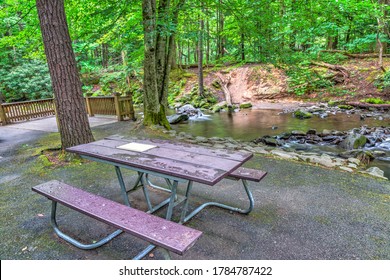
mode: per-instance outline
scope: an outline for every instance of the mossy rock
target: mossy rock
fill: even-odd
[[[360,102],[372,104],[388,104],[390,103],[383,100],[380,98],[368,98],[366,99],[360,100]]]
[[[312,117],[313,115],[311,113],[300,110],[298,110],[293,113],[294,117],[298,118],[299,119],[307,119]]]
[[[367,139],[364,135],[358,134],[350,134],[340,143],[340,147],[341,147],[347,150],[358,149],[364,147],[368,140]]]
[[[328,102],[328,106],[333,107],[335,107],[343,104],[345,102],[341,100],[331,100]]]
[[[360,137],[355,140],[353,144],[353,148],[356,149],[363,147],[364,147],[364,146],[367,142],[367,138],[365,136],[361,135]]]
[[[241,103],[239,107],[241,109],[247,109],[252,107],[252,104],[249,102],[245,102],[247,103]]]
[[[346,105],[342,104],[343,105],[338,105],[338,108],[348,110],[354,109],[354,107],[350,105]]]
[[[220,102],[216,104],[211,108],[212,112],[217,113],[226,108],[227,108],[227,102],[225,101],[221,101],[223,102]]]

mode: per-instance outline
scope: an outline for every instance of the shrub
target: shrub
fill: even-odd
[[[33,61],[28,61],[12,68],[8,67],[0,68],[0,89],[5,95],[6,102],[14,102],[19,101],[41,99],[53,97],[53,94],[50,77],[47,65],[34,59]]]
[[[360,101],[360,102],[372,104],[387,104],[390,102],[387,102],[379,98],[369,98],[361,100]]]

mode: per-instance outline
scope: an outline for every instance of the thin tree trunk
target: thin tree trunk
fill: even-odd
[[[203,42],[204,26],[203,13],[200,15],[199,22],[199,26],[198,45],[198,93],[199,97],[204,95],[204,90],[203,71]],[[203,11],[203,4],[202,2],[202,13]]]
[[[178,40],[177,43],[178,46],[177,46],[179,54],[178,57],[178,62],[180,68],[183,64],[183,53],[182,42]]]
[[[190,65],[191,61],[190,52],[190,42],[188,39],[187,44],[187,55],[186,59],[187,63],[185,64]]]
[[[170,64],[171,62],[171,69],[177,69],[178,66],[177,65],[178,50],[176,40],[175,38],[173,41],[173,46],[171,52],[172,50],[172,58]]]
[[[156,68],[157,86],[160,97],[163,91],[164,83],[164,77],[165,73],[166,65],[169,61],[167,57],[167,51],[171,51],[169,49],[167,50],[168,37],[166,34],[168,30],[166,25],[167,19],[163,18],[168,16],[169,12],[169,8],[170,0],[160,0],[159,5],[157,11],[157,21],[156,30],[157,34],[156,43]]]
[[[101,53],[102,55],[102,66],[105,68],[109,67],[108,66],[108,45],[106,43],[102,43],[101,47],[102,51]]]
[[[241,60],[244,61],[245,61],[245,36],[243,31],[241,31]]]
[[[206,65],[209,65],[210,61],[210,24],[208,19],[207,18],[206,25],[206,35],[207,33],[206,42]]]
[[[377,40],[377,44],[379,49],[378,62],[378,67],[384,71],[385,73],[386,71],[384,70],[383,63],[383,45],[379,37],[379,32],[378,32],[376,40]]]
[[[161,88],[159,92],[160,103],[164,108],[164,112],[168,109],[168,96],[169,80],[169,76],[171,69],[172,64],[170,63],[173,59],[174,55],[175,43],[176,39],[175,38],[176,31],[171,31],[170,35],[167,38],[167,47],[165,51],[165,60],[164,71],[160,74],[162,74],[162,84]],[[181,0],[172,10],[173,10],[172,14],[170,11],[171,18],[170,16],[170,23],[176,27],[178,23],[178,16],[182,5],[184,4],[185,0]],[[164,11],[168,12],[169,8],[168,6]]]
[[[222,34],[224,27],[224,18],[222,8],[222,0],[219,0],[218,2],[217,13],[217,59],[219,59],[223,57],[225,52],[225,42],[224,37]]]
[[[223,91],[225,95],[225,99],[227,103],[227,105],[230,109],[232,106],[232,101],[231,94],[229,88],[228,88],[230,83],[231,77],[229,76],[225,79],[222,74],[218,73],[217,72],[217,77],[219,78],[221,82],[221,86]]]
[[[54,92],[58,124],[63,149],[76,145],[90,142],[94,140],[90,127],[87,115],[85,103],[82,93],[81,83],[67,25],[63,0],[37,0],[36,2],[44,46],[47,59]]]

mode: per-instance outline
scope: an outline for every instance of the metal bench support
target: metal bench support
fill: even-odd
[[[52,203],[51,212],[51,223],[55,232],[59,237],[80,249],[88,250],[97,248],[107,243],[123,232],[129,233],[152,244],[140,252],[134,259],[141,259],[145,256],[152,250],[157,247],[162,250],[165,258],[170,256],[168,250],[181,255],[192,246],[201,235],[200,231],[186,227],[129,207],[119,203],[85,191],[55,180],[33,187],[32,190],[50,199]],[[59,229],[56,219],[57,211],[57,203],[86,215],[116,228],[116,230],[97,242],[90,244],[84,244],[66,234]],[[168,207],[170,215],[173,207]]]
[[[225,209],[243,214],[248,214],[253,210],[254,206],[254,199],[252,194],[248,186],[248,184],[247,180],[243,179],[242,178],[242,182],[249,201],[249,206],[247,209],[243,209],[231,206],[217,202],[207,202],[201,205],[194,210],[189,214],[187,215],[188,206],[190,193],[191,193],[192,183],[193,182],[189,182],[186,192],[186,199],[184,207],[182,211],[180,222],[181,224],[185,223],[195,216],[196,215],[202,210],[206,207],[211,206],[213,206]]]
[[[69,236],[62,232],[59,228],[56,219],[57,206],[57,202],[56,201],[52,201],[51,216],[51,223],[53,227],[56,234],[61,238],[70,243],[78,248],[85,250],[89,250],[97,248],[107,243],[117,236],[123,232],[122,230],[116,230],[104,238],[94,243],[88,244],[84,244]]]

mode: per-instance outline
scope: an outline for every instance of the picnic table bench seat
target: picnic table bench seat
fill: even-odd
[[[231,173],[229,175],[230,178],[238,180],[240,179],[252,181],[256,182],[260,182],[267,174],[268,173],[260,170],[247,168],[245,167],[240,167]]]
[[[234,171],[229,174],[226,178],[234,180],[242,180],[243,186],[248,198],[249,204],[248,208],[244,209],[232,206],[217,202],[210,201],[203,204],[199,206],[188,215],[186,213],[188,205],[188,195],[186,196],[186,200],[183,213],[182,214],[181,221],[182,223],[186,222],[192,218],[203,209],[209,206],[214,206],[243,214],[249,214],[253,210],[254,204],[254,199],[248,185],[248,181],[260,182],[268,173],[260,170],[252,169],[244,167],[239,167]],[[187,188],[187,193],[189,193],[189,189],[193,186],[190,183]]]
[[[78,242],[74,239],[60,232],[55,221],[55,206],[57,202],[114,227],[119,229],[103,241],[108,241],[119,234],[123,231],[164,249],[175,253],[181,255],[194,245],[197,240],[202,234],[202,232],[174,222],[144,212],[74,187],[56,180],[54,180],[39,185],[32,188],[32,190],[52,200],[52,223],[57,234],[64,239],[77,246]],[[90,249],[88,247],[82,249]]]

